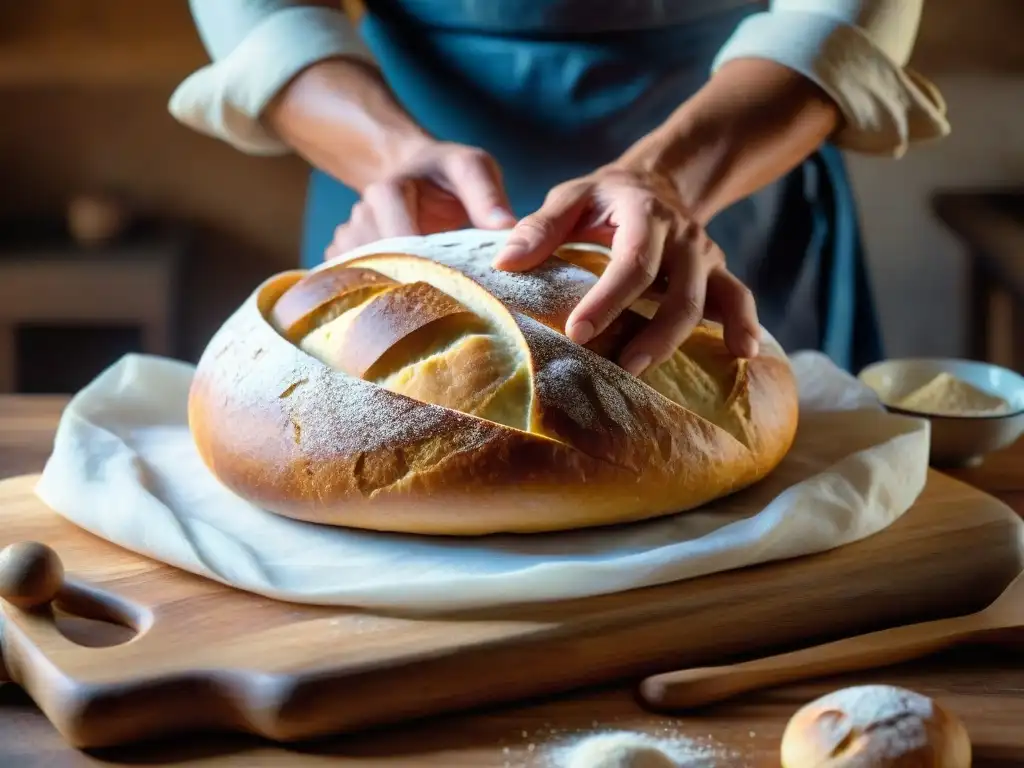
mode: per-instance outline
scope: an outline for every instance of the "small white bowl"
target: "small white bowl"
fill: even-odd
[[[860,372],[858,378],[877,393],[884,406],[891,412],[928,419],[931,424],[930,462],[936,466],[966,466],[979,463],[984,455],[1012,445],[1024,432],[1024,377],[1005,368],[982,362],[941,358],[911,358],[888,360],[871,365]],[[1003,398],[1010,404],[1011,410],[1004,414],[992,415],[939,415],[907,410],[891,405],[941,373],[947,373],[989,394]]]

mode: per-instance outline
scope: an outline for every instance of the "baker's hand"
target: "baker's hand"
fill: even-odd
[[[606,329],[616,317],[652,288],[661,304],[652,320],[625,348],[618,363],[635,375],[667,359],[703,317],[723,323],[726,345],[738,358],[757,355],[760,332],[754,300],[747,287],[727,270],[723,253],[707,234],[703,226],[690,215],[670,181],[653,173],[609,167],[553,188],[539,210],[519,221],[493,266],[512,271],[528,270],[542,263],[563,243],[574,240],[602,243],[611,247],[611,260],[602,276],[572,312],[567,322],[566,333],[575,342],[583,345]]]
[[[409,154],[384,177],[364,188],[360,202],[353,207],[349,221],[339,226],[325,255],[328,260],[356,247],[387,237],[430,234],[472,226],[483,229],[507,229],[514,224],[498,165],[492,157],[482,150],[464,145],[440,142],[427,142]]]

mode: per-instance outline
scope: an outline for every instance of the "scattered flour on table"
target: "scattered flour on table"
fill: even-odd
[[[570,749],[562,762],[565,768],[678,768],[695,764],[689,751],[681,744],[658,739],[642,733],[618,732],[595,735],[584,739]]]
[[[723,768],[734,765],[738,754],[715,742],[710,736],[706,739],[691,738],[681,733],[673,721],[663,721],[642,731],[634,731],[609,725],[605,726],[594,721],[589,728],[575,729],[545,728],[522,732],[522,744],[504,747],[504,768]]]

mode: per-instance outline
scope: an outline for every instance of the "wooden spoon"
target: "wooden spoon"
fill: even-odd
[[[775,656],[728,665],[688,669],[651,676],[640,684],[640,697],[648,704],[657,709],[679,709],[692,708],[724,700],[738,694],[791,682],[841,673],[887,666],[918,658],[966,641],[978,639],[979,635],[1024,627],[1024,573],[1020,573],[994,602],[979,612],[963,616],[892,628]]]

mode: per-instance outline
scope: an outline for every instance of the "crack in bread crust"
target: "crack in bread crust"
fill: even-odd
[[[503,273],[489,267],[507,234],[468,231],[379,242],[311,271],[282,273],[263,284],[215,335],[201,359],[190,395],[189,413],[194,439],[205,462],[229,489],[270,511],[304,520],[379,530],[456,535],[557,530],[626,522],[687,510],[756,482],[776,466],[791,446],[798,418],[795,382],[784,353],[770,342],[758,359],[737,361],[728,354],[718,326],[702,324],[667,362],[637,380],[609,359],[657,307],[647,298],[586,348],[574,344],[563,334],[566,317],[602,271],[608,250],[575,245],[528,274]]]

